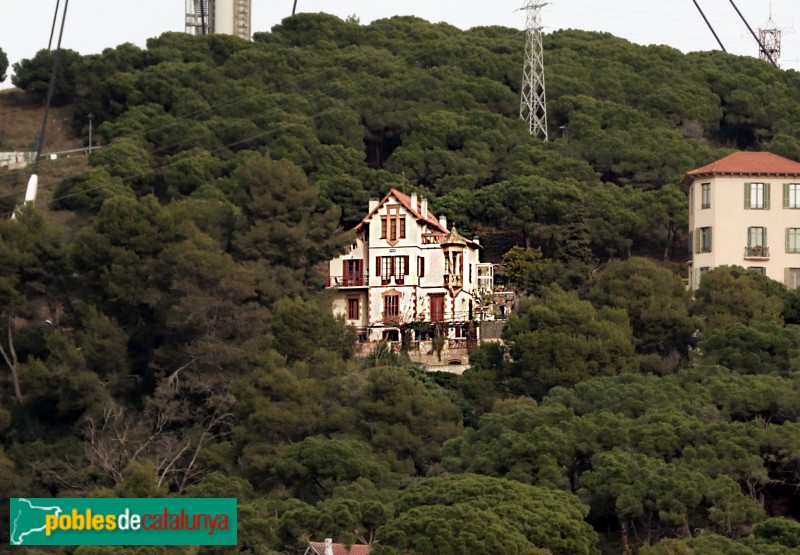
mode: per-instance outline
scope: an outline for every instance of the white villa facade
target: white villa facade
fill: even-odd
[[[333,304],[334,313],[343,315],[349,323],[356,327],[361,341],[399,341],[401,326],[418,322],[443,322],[448,324],[450,339],[466,339],[466,326],[470,322],[481,318],[482,301],[489,298],[492,288],[492,264],[480,264],[480,245],[477,239],[465,239],[453,227],[449,228],[445,218],[436,218],[428,209],[427,200],[392,189],[382,200],[371,200],[368,213],[355,229],[357,235],[348,252],[330,261],[327,286],[335,289]]]
[[[737,265],[757,271],[792,288],[800,287],[800,163],[769,153],[759,152],[738,152],[687,173],[685,183],[689,184],[689,219],[691,259],[689,263],[689,284],[692,291],[698,287],[703,273],[722,265]]]

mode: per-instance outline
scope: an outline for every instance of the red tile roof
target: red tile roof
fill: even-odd
[[[336,543],[332,543],[332,550],[334,555],[368,555],[371,550],[371,545],[355,544],[351,545],[348,551],[346,544]],[[325,551],[325,546],[324,542],[309,542],[309,547],[315,551],[318,555],[323,555]]]
[[[687,172],[686,177],[689,182],[692,178],[716,175],[742,175],[775,176],[800,176],[800,163],[766,152],[737,152],[700,168]]]
[[[427,218],[423,217],[419,206],[412,206],[411,199],[409,196],[395,189],[391,189],[379,203],[377,207],[373,210],[356,226],[356,230],[360,229],[361,225],[369,219],[377,209],[381,207],[392,195],[413,215],[419,220],[424,222],[436,231],[443,233],[448,233],[448,230],[439,225],[439,221],[432,212],[428,211]]]
[[[388,199],[393,196],[418,220],[425,223],[435,233],[439,233],[449,236],[451,235],[451,231],[441,226],[436,216],[429,210],[426,217],[422,217],[420,202],[419,200],[417,206],[412,206],[411,197],[395,189],[391,189],[372,211],[370,211],[354,229],[359,230]],[[473,247],[482,248],[480,244],[472,240],[466,239],[456,232],[456,234],[464,243]]]
[[[428,212],[427,218],[423,218],[419,204],[416,206],[412,206],[411,199],[409,196],[395,189],[392,189],[389,194],[394,194],[395,198],[418,219],[424,221],[429,225],[435,227],[438,231],[447,232],[447,230],[441,227],[437,218],[429,211]]]

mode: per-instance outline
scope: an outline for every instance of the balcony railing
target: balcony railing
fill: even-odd
[[[747,259],[767,259],[770,257],[769,250],[768,246],[755,245],[757,246],[746,246],[745,248],[744,257]]]
[[[362,275],[332,276],[328,276],[326,283],[326,287],[364,287],[368,285],[368,274]]]

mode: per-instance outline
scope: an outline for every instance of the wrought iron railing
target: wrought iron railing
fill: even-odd
[[[361,287],[369,285],[369,279],[367,274],[362,275],[331,276],[328,276],[326,282],[326,287]]]
[[[769,258],[770,256],[768,246],[756,245],[754,246],[745,246],[745,251],[744,256],[747,258]]]

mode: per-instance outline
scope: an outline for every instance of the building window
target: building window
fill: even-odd
[[[768,183],[745,183],[745,209],[769,209],[770,188]]]
[[[800,268],[785,268],[785,284],[788,289],[797,289],[800,285]]]
[[[703,183],[701,186],[701,209],[707,209],[711,207],[711,199],[710,195],[711,191],[711,183]]]
[[[365,281],[363,271],[363,259],[351,259],[343,261],[343,279],[342,284],[346,286],[361,286],[365,284]]]
[[[791,209],[800,209],[800,183],[785,183],[784,188],[783,207]]]
[[[766,268],[764,267],[751,266],[747,268],[747,270],[760,275],[766,275]]]
[[[445,294],[429,294],[430,302],[430,321],[435,322],[444,321]]]
[[[358,298],[347,298],[347,320],[360,320],[360,302]]]
[[[409,275],[409,256],[394,256],[390,257],[376,257],[377,276],[381,277],[381,285],[388,285],[393,277],[396,283],[400,285],[404,284],[404,276]]]
[[[702,227],[697,229],[695,236],[696,240],[696,252],[700,253],[704,253],[711,252],[712,248],[712,227]]]
[[[395,318],[399,317],[400,312],[399,307],[399,294],[388,294],[384,296],[384,318]]]
[[[768,256],[767,241],[767,231],[765,227],[749,227],[748,230],[747,248],[746,253],[747,256],[762,257]]]
[[[424,257],[418,257],[418,277],[424,277],[425,275],[425,261]]]
[[[800,228],[786,228],[786,253],[800,253]]]

